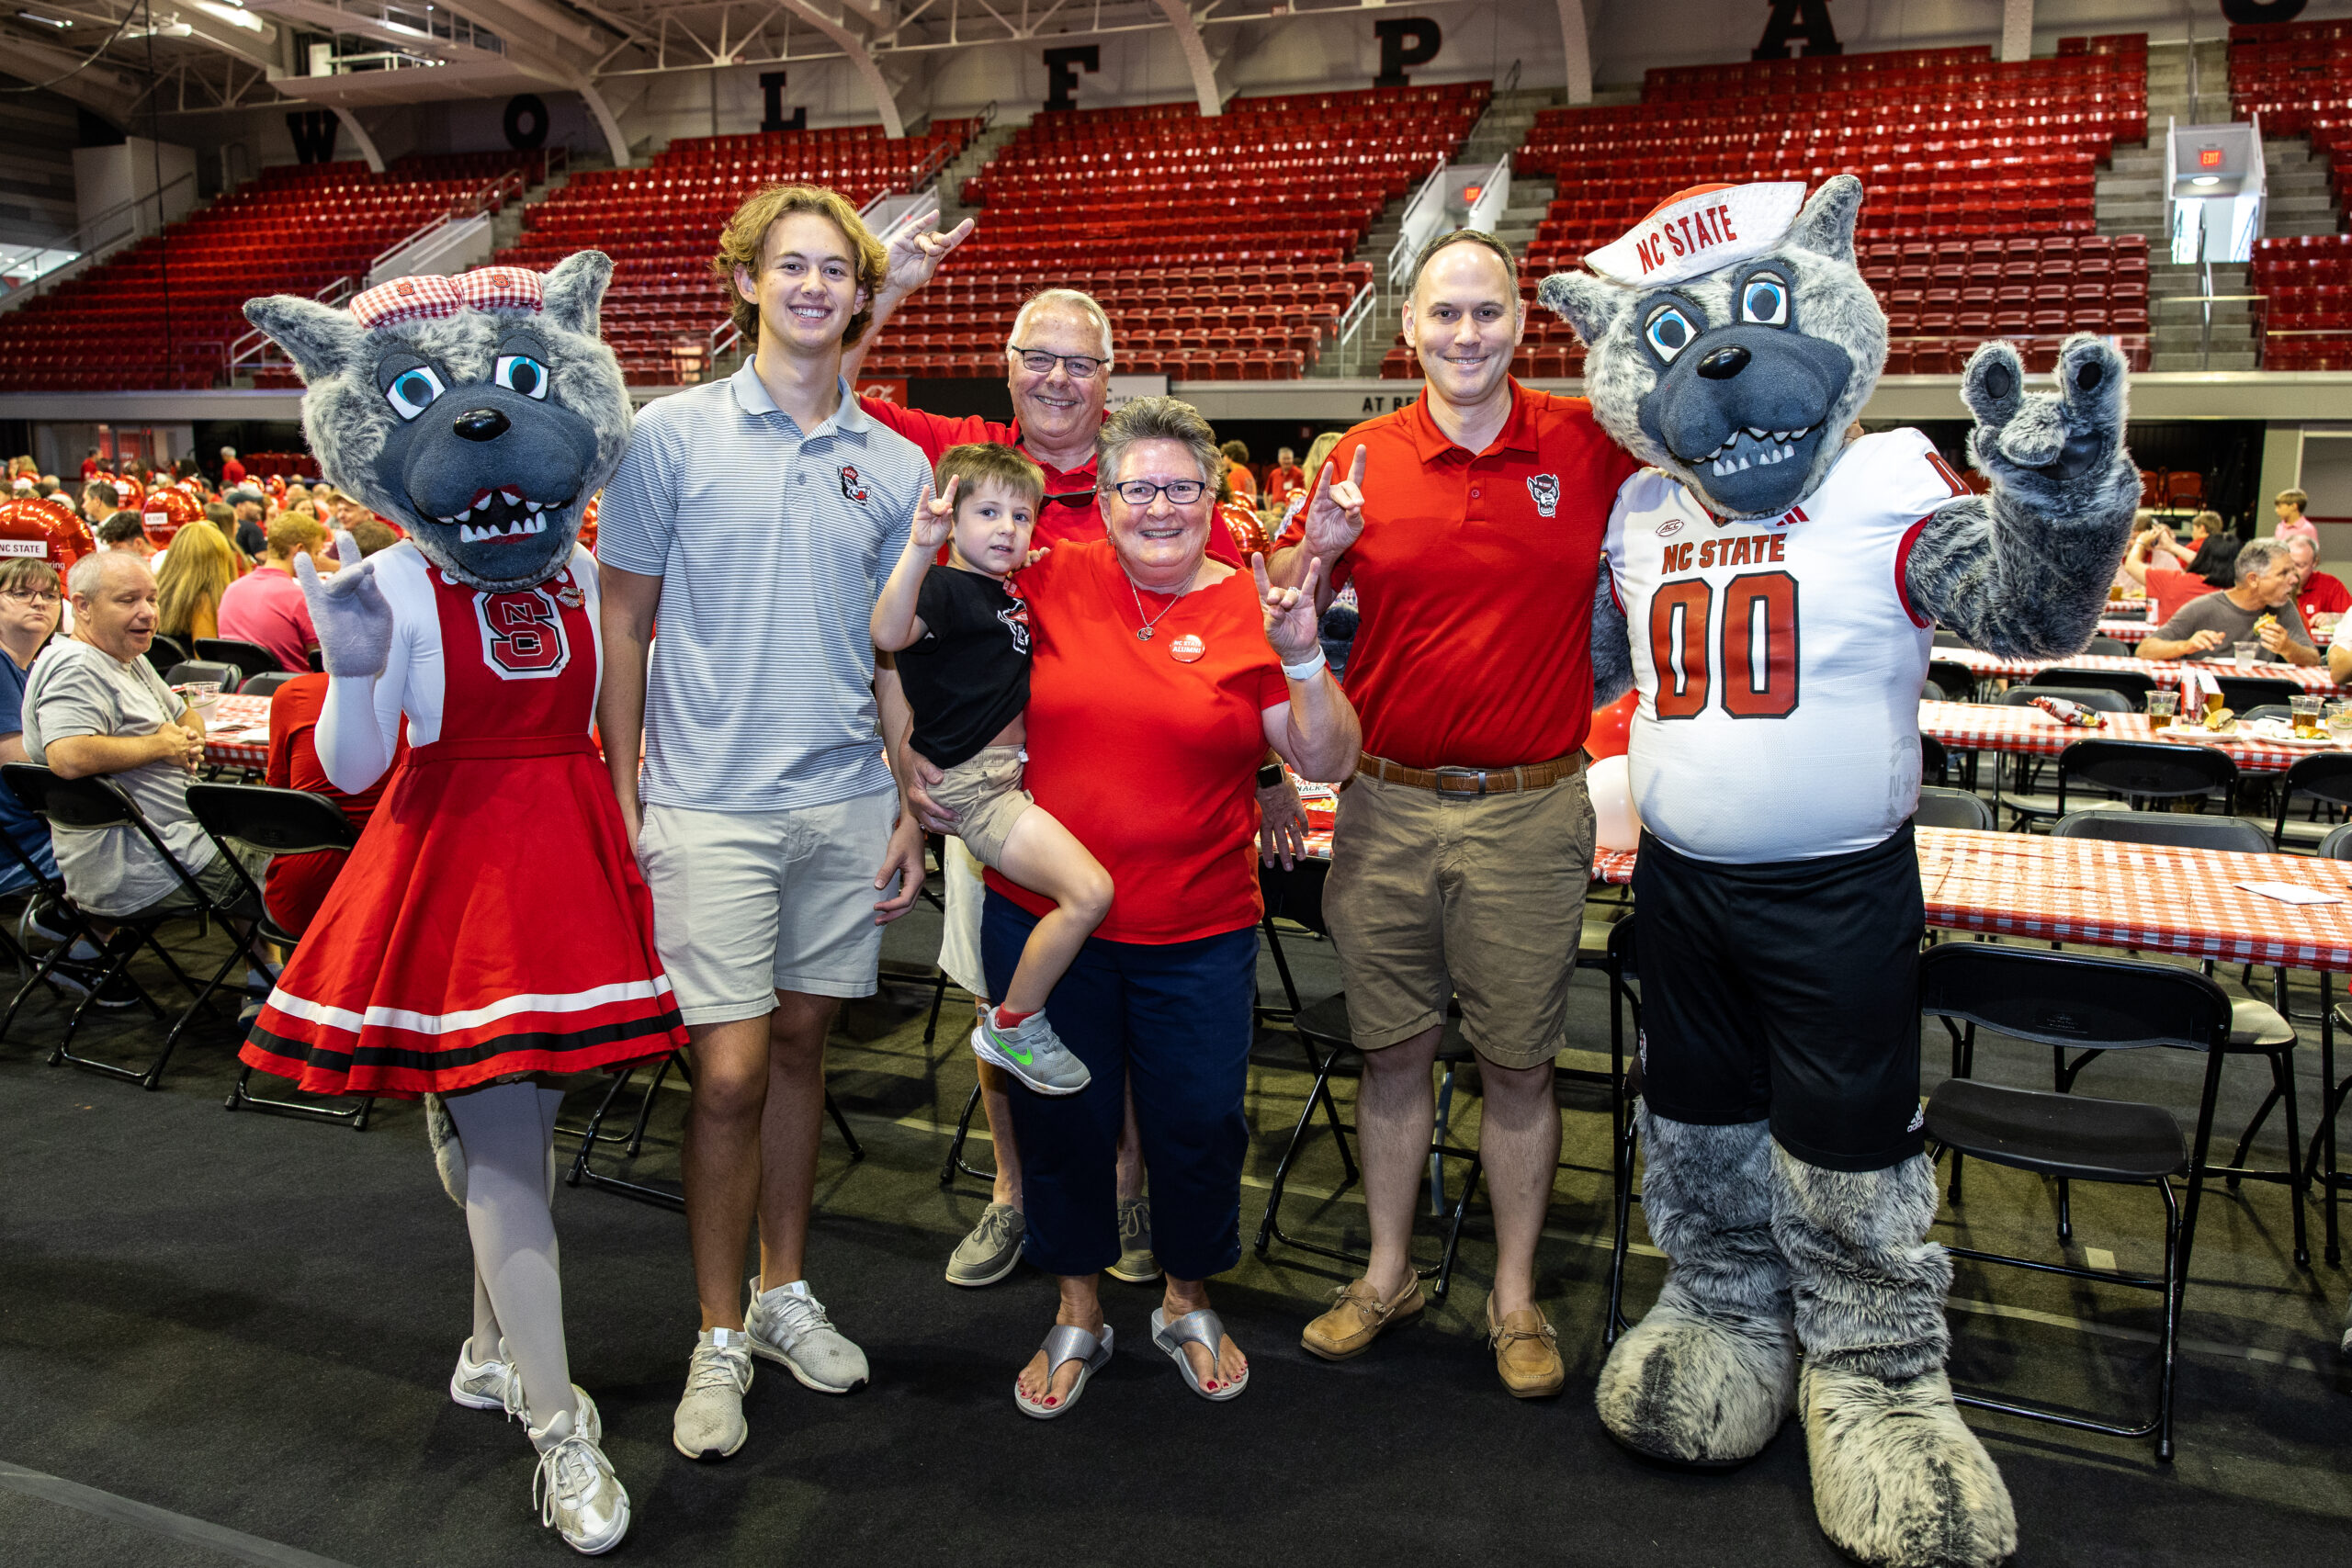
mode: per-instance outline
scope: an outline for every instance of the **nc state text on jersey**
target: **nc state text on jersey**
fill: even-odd
[[[1668,573],[1727,567],[1783,561],[1786,535],[1745,534],[1726,538],[1690,541],[1665,546],[1662,570]]]

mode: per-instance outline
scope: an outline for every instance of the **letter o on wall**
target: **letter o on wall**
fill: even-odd
[[[549,130],[549,113],[544,102],[537,95],[525,94],[511,97],[504,108],[503,130],[510,147],[519,151],[534,150],[545,145]]]

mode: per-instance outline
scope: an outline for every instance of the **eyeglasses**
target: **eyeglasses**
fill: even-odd
[[[1069,375],[1075,379],[1091,379],[1109,361],[1100,357],[1080,355],[1059,355],[1045,351],[1025,349],[1013,344],[1011,351],[1019,355],[1023,367],[1034,374],[1049,375],[1057,364],[1066,367]]]
[[[1172,504],[1181,506],[1193,504],[1200,500],[1207,487],[1201,480],[1181,480],[1160,485],[1146,480],[1125,481],[1111,487],[1128,505],[1140,508],[1150,505],[1158,496],[1164,494]]]
[[[1042,502],[1048,504],[1060,504],[1079,509],[1093,504],[1097,501],[1098,491],[1091,490],[1074,492],[1048,493],[1042,496]]]
[[[10,601],[47,605],[60,604],[62,596],[58,592],[51,591],[15,589],[0,590],[0,597]]]

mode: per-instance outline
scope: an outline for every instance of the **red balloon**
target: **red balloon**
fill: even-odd
[[[1638,698],[1638,693],[1630,692],[1608,706],[1594,710],[1586,749],[1592,760],[1597,761],[1624,754],[1629,747],[1628,729]]]

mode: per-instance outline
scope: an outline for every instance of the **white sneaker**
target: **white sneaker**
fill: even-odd
[[[686,1389],[673,1417],[673,1446],[686,1458],[706,1461],[729,1458],[741,1449],[749,1434],[741,1403],[754,1378],[750,1342],[745,1331],[719,1328],[702,1331],[691,1359]]]
[[[496,1358],[476,1363],[470,1357],[471,1337],[461,1343],[457,1364],[449,1383],[450,1398],[461,1406],[481,1410],[507,1410],[510,1384],[516,1384],[511,1362]]]
[[[572,1386],[578,1416],[576,1427],[591,1442],[601,1443],[602,1430],[600,1412],[587,1392],[575,1382]],[[505,1363],[508,1369],[503,1408],[510,1418],[521,1421],[527,1432],[533,1429],[534,1422],[526,1405],[522,1382],[512,1363]]]
[[[753,1296],[744,1325],[752,1353],[781,1363],[805,1387],[829,1393],[848,1393],[868,1382],[868,1366],[865,1353],[833,1326],[824,1308],[802,1280],[761,1292],[756,1278],[750,1282]]]
[[[568,1545],[583,1555],[598,1555],[616,1546],[627,1533],[631,1514],[628,1495],[599,1445],[599,1438],[576,1427],[571,1412],[561,1412],[544,1427],[529,1427],[530,1438],[541,1456],[534,1479],[533,1504],[539,1508],[542,1524],[554,1527]]]

